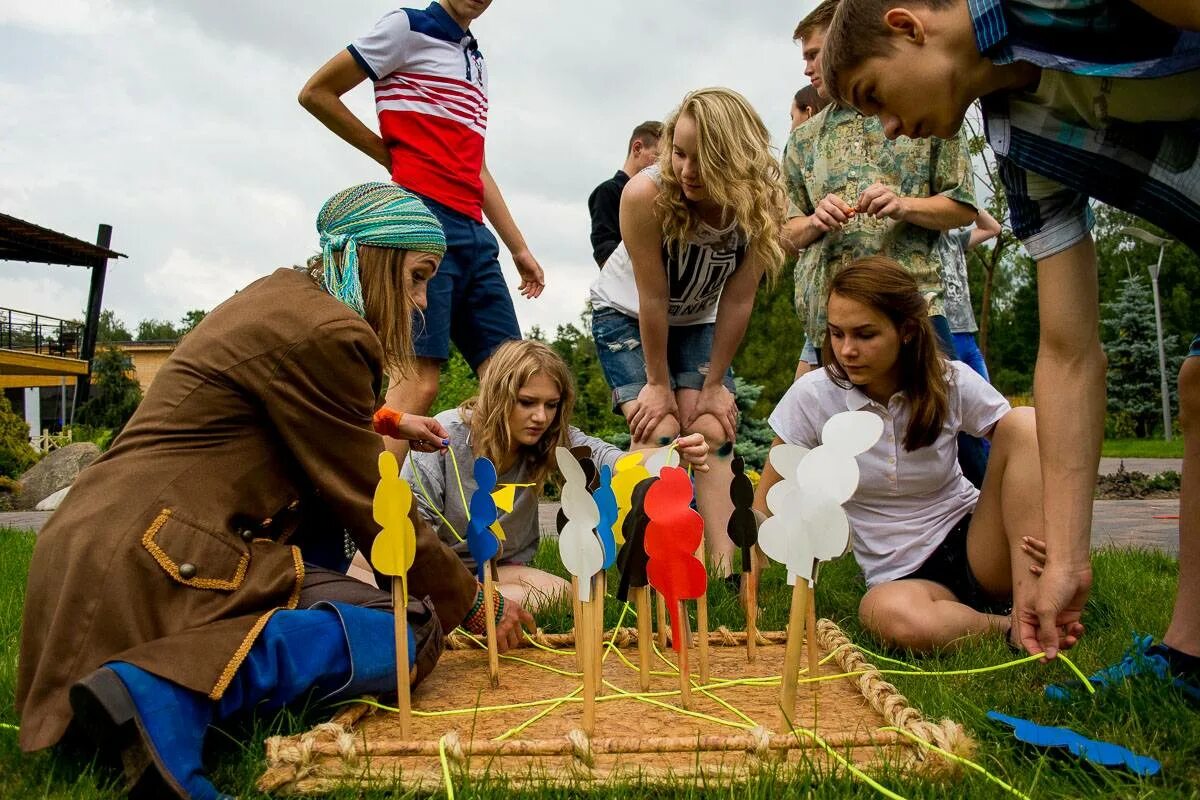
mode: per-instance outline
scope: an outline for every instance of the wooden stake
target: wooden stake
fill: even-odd
[[[584,666],[582,641],[586,638],[583,625],[584,620],[582,607],[578,591],[579,585],[577,576],[571,575],[571,594],[573,609],[573,632],[578,672],[584,672]]]
[[[394,616],[394,624],[397,658],[397,682],[398,704],[400,715],[400,736],[404,741],[411,738],[411,720],[410,675],[407,621],[407,599],[401,576],[392,576],[392,593]]]
[[[681,704],[684,709],[690,709],[691,703],[690,670],[688,656],[690,645],[690,627],[684,602],[679,600],[676,605],[676,612],[678,616],[680,631],[680,638],[678,654],[678,663],[680,675],[681,697]]]
[[[593,578],[592,594],[594,607],[593,612],[595,618],[594,623],[594,632],[592,640],[594,647],[593,661],[596,678],[595,682],[597,695],[603,695],[604,616],[604,612],[606,589],[606,573],[602,568]]]
[[[490,560],[484,570],[484,601],[486,633],[489,663],[489,675],[491,688],[499,688],[499,667],[495,612],[497,606],[495,596],[495,584],[492,573]]]
[[[816,677],[819,673],[819,664],[820,656],[817,641],[817,629],[816,624],[817,620],[815,606],[815,585],[807,588],[807,598],[808,602],[806,622],[806,633],[809,669],[809,677]],[[814,692],[819,687],[819,683],[813,684]]]
[[[656,607],[657,644],[660,650],[665,650],[667,646],[669,627],[665,600],[661,593],[655,592],[657,598]]]
[[[581,603],[582,618],[577,620],[577,629],[585,634],[575,643],[583,666],[583,684],[584,706],[582,728],[589,737],[593,734],[595,726],[596,673],[593,668],[593,653],[595,642],[591,634],[594,628],[594,609],[595,599]]]
[[[747,636],[746,643],[747,658],[750,663],[754,663],[756,656],[757,622],[758,603],[757,598],[757,575],[754,570],[742,572],[746,617],[746,623],[745,628]]]
[[[709,681],[709,626],[707,596],[702,594],[697,600],[697,619],[698,647],[700,663],[700,679],[701,685],[707,685]]]
[[[807,582],[798,576],[792,594],[785,659],[782,676],[781,703],[781,731],[786,732],[791,731],[795,712],[795,704],[798,672],[800,664],[807,595]]]
[[[650,691],[651,642],[652,635],[652,604],[649,586],[633,589],[635,600],[637,617],[640,685],[642,692]]]

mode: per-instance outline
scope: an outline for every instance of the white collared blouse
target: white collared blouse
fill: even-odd
[[[893,394],[885,408],[857,388],[845,389],[834,383],[823,368],[808,373],[793,384],[771,414],[769,422],[776,434],[785,442],[812,448],[819,445],[822,426],[834,414],[848,410],[869,410],[884,420],[884,434],[872,448],[857,457],[861,475],[858,490],[844,506],[852,528],[852,548],[869,586],[900,578],[920,567],[964,515],[973,511],[980,493],[964,476],[957,460],[957,433],[962,432],[978,437],[986,436],[1011,407],[1002,395],[962,362],[948,361],[947,377],[950,385],[949,410],[940,435],[933,444],[908,453],[902,445],[909,418],[909,406],[903,393]]]

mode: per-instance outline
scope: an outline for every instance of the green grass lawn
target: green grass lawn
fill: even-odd
[[[1043,685],[1069,678],[1062,665],[1033,665],[983,675],[939,678],[892,678],[911,702],[935,720],[946,715],[964,724],[979,742],[974,760],[1031,797],[1129,797],[1200,798],[1200,710],[1186,706],[1177,691],[1147,680],[1124,685],[1101,696],[1063,705],[1043,698]],[[24,588],[33,542],[31,533],[0,530],[0,725],[0,797],[102,798],[120,796],[118,775],[81,757],[49,753],[22,755],[17,748],[13,696]],[[1165,628],[1177,573],[1176,561],[1158,553],[1105,550],[1095,557],[1096,584],[1086,618],[1088,636],[1070,655],[1086,673],[1119,658],[1135,630],[1159,634]],[[1141,779],[1021,745],[984,715],[991,708],[1046,724],[1072,727],[1086,735],[1118,743],[1162,761],[1164,771],[1155,778]],[[591,791],[586,796],[616,800],[634,797],[681,798],[875,797],[879,794],[845,774],[826,775],[822,780],[797,770],[773,772],[739,786],[656,788],[626,785]],[[270,734],[299,732],[324,719],[317,711],[299,715],[283,714],[240,729],[211,734],[213,778],[218,787],[244,798],[260,797],[253,785],[263,767],[263,739]],[[879,646],[858,627],[855,611],[864,584],[850,558],[825,566],[818,590],[818,611],[838,622],[853,639],[874,650]],[[1014,796],[970,771],[950,781],[936,781],[884,771],[875,777],[892,791],[906,798],[1006,798]],[[901,652],[892,655],[916,662],[928,672],[983,666],[1014,660],[1014,655],[999,641],[974,642],[955,652],[915,659]],[[779,566],[766,573],[760,599],[765,609],[762,630],[783,628],[789,594]],[[521,797],[552,798],[580,796],[581,792],[564,789],[521,793],[498,783],[458,785],[456,797],[504,798]],[[714,581],[709,593],[712,625],[743,627],[740,607],[724,583]],[[403,791],[363,791],[349,787],[333,797],[378,799],[411,796]],[[569,615],[562,607],[543,614],[540,622],[549,631],[568,629]],[[557,561],[551,544],[545,543],[537,561],[552,567]],[[619,610],[609,603],[607,623],[613,625]]]
[[[1102,456],[1116,458],[1183,458],[1183,437],[1175,436],[1170,443],[1160,439],[1105,439],[1102,446]]]

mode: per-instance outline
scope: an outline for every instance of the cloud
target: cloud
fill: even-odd
[[[113,247],[130,256],[111,267],[104,302],[131,325],[144,318],[178,319],[188,309],[210,307],[259,275],[302,259],[317,248],[313,220],[325,197],[352,183],[385,177],[377,165],[330,134],[296,103],[296,92],[313,71],[394,6],[378,0],[332,3],[318,0],[200,3],[184,0],[46,0],[0,7],[0,31],[7,53],[0,67],[0,138],[0,210],[90,241],[100,221],[114,225]],[[575,3],[552,0],[498,0],[474,27],[489,60],[492,99],[487,160],[528,243],[547,273],[547,291],[538,301],[516,296],[517,277],[505,250],[501,258],[523,329],[576,322],[595,274],[588,238],[587,195],[622,163],[628,132],[637,122],[666,115],[688,90],[707,85],[726,85],[747,94],[781,146],[791,94],[803,83],[801,54],[789,39],[796,20],[816,2],[735,4],[723,0]],[[87,289],[86,272],[0,262],[0,304],[66,317],[79,316]],[[374,129],[371,87],[364,84],[346,95],[349,107]]]

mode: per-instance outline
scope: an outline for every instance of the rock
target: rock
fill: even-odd
[[[53,511],[57,509],[70,490],[70,485],[55,492],[36,504],[36,511]]]
[[[32,510],[43,500],[61,489],[71,485],[83,469],[99,457],[101,451],[94,443],[84,442],[69,445],[49,453],[20,477],[21,491],[15,499],[16,510]]]

